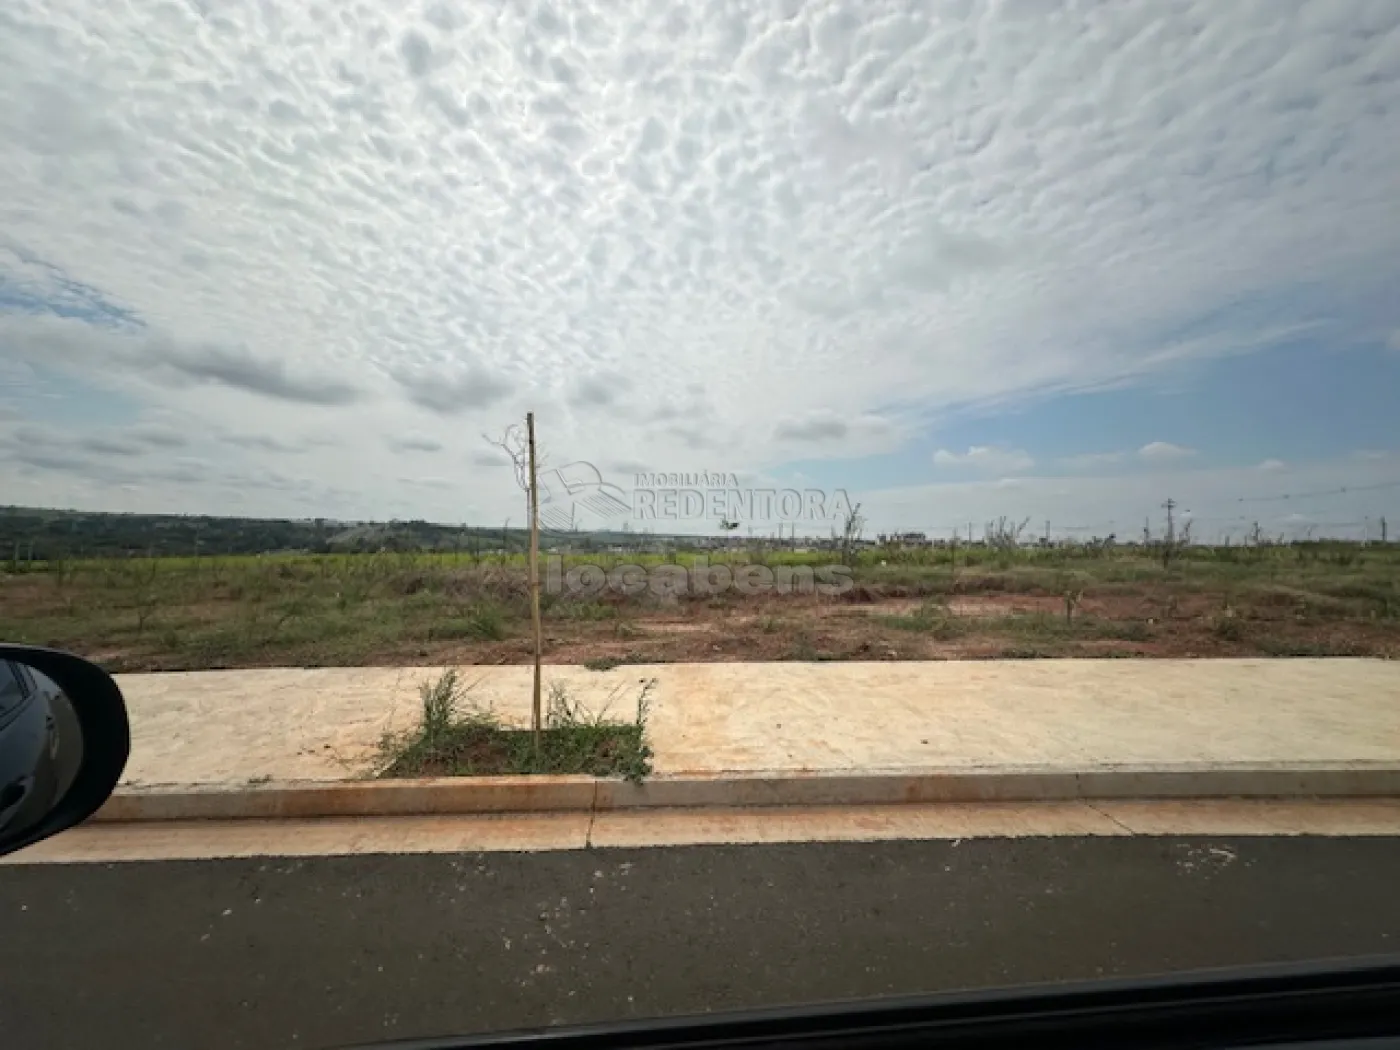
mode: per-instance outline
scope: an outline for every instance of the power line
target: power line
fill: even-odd
[[[1236,502],[1271,502],[1344,494],[1358,492],[1374,491],[1392,488],[1400,487],[1400,480],[1390,482],[1363,486],[1346,486],[1331,490],[1319,490],[1311,492],[1284,494],[1273,496],[1251,497],[1238,497]]]

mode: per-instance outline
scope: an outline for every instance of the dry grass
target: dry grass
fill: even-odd
[[[838,597],[724,594],[665,603],[653,597],[606,593],[584,600],[543,595],[547,660],[595,665],[701,660],[982,658],[992,656],[1233,656],[1299,654],[1400,655],[1400,546],[1298,548],[1191,548],[1165,570],[1157,558],[1131,549],[1095,556],[1079,551],[959,551],[956,572],[944,551],[892,552],[860,562],[852,590]],[[114,670],[445,663],[516,663],[530,660],[528,592],[522,564],[466,564],[436,555],[331,555],[73,562],[26,572],[0,572],[0,639],[65,648],[94,657]]]

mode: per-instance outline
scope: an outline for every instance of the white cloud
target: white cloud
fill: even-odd
[[[858,456],[895,447],[923,421],[955,406],[999,406],[1064,390],[1103,388],[1195,360],[1258,350],[1320,331],[1324,303],[1385,293],[1400,246],[1390,186],[1400,165],[1400,7],[1319,0],[1289,6],[1200,3],[1065,6],[971,2],[936,9],[903,3],[744,5],[653,4],[477,5],[438,0],[429,6],[282,4],[271,21],[253,8],[10,0],[0,38],[0,300],[24,316],[53,307],[66,319],[8,318],[0,352],[130,397],[192,441],[207,430],[266,437],[265,445],[224,448],[254,480],[260,468],[342,492],[360,515],[457,516],[464,505],[515,506],[510,484],[466,471],[443,488],[401,484],[391,436],[415,431],[443,447],[536,410],[546,444],[598,462],[644,459],[649,469],[766,470],[794,457]],[[151,478],[147,498],[198,500],[201,510],[311,511],[289,487],[163,489]],[[330,443],[287,455],[310,432]],[[71,497],[58,479],[45,499]],[[589,378],[625,375],[626,388]]]
[[[398,452],[420,452],[431,453],[441,451],[443,447],[442,443],[434,438],[418,432],[409,432],[404,434],[391,436],[387,439],[387,443],[391,450]]]
[[[815,454],[848,457],[873,453],[894,447],[903,435],[900,425],[886,418],[871,414],[845,415],[823,408],[777,421],[773,431],[773,438],[778,445],[797,457],[805,458]]]
[[[1139,448],[1137,452],[1138,457],[1145,461],[1157,463],[1173,461],[1196,455],[1196,450],[1164,441],[1153,441]]]
[[[1287,469],[1287,464],[1280,460],[1271,458],[1265,460],[1258,464],[1256,469],[1269,472],[1280,472]]]
[[[1074,471],[1097,469],[1119,465],[1126,459],[1125,454],[1121,451],[1111,451],[1109,452],[1085,453],[1062,458],[1060,462],[1062,466]]]
[[[472,451],[467,458],[473,466],[492,469],[510,466],[512,461],[500,449],[481,449]]]
[[[65,366],[85,375],[99,368],[111,369],[134,380],[183,391],[192,386],[214,385],[284,402],[318,405],[346,405],[360,399],[361,391],[329,370],[312,371],[301,362],[290,363],[283,357],[255,353],[243,345],[208,342],[179,342],[160,332],[144,328],[97,326],[74,318],[52,315],[0,316],[0,341],[12,347],[17,356],[33,365]]]
[[[973,446],[961,454],[942,449],[937,450],[933,456],[934,464],[944,467],[970,468],[986,473],[1005,474],[1025,471],[1034,466],[1034,460],[1025,450],[1001,448],[990,446]]]

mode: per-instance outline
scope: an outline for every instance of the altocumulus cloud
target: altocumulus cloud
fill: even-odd
[[[912,420],[1126,381],[1223,353],[1258,352],[1317,323],[1333,302],[1383,302],[1400,252],[1391,185],[1400,164],[1400,4],[1325,0],[1247,4],[857,3],[717,4],[579,1],[571,4],[279,5],[275,24],[252,7],[88,4],[75,0],[8,0],[0,53],[0,206],[9,253],[0,249],[0,303],[23,306],[0,317],[0,350],[182,409],[189,428],[249,429],[249,394],[280,410],[256,410],[259,431],[291,443],[313,409],[342,439],[287,468],[277,492],[306,493],[302,479],[330,478],[372,510],[392,452],[383,438],[452,417],[489,429],[534,405],[551,444],[601,463],[645,453],[654,470],[687,465],[701,451],[713,467],[759,471],[794,453],[842,454],[901,441],[913,428],[859,428],[898,404]],[[634,384],[623,396],[582,378],[621,369]],[[1230,315],[1238,302],[1279,302],[1268,322]],[[945,466],[991,467],[996,457],[967,450]]]

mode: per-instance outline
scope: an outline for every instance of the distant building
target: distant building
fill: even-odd
[[[916,531],[909,531],[900,533],[880,534],[879,542],[883,545],[906,547],[931,547],[932,543],[924,532]]]

